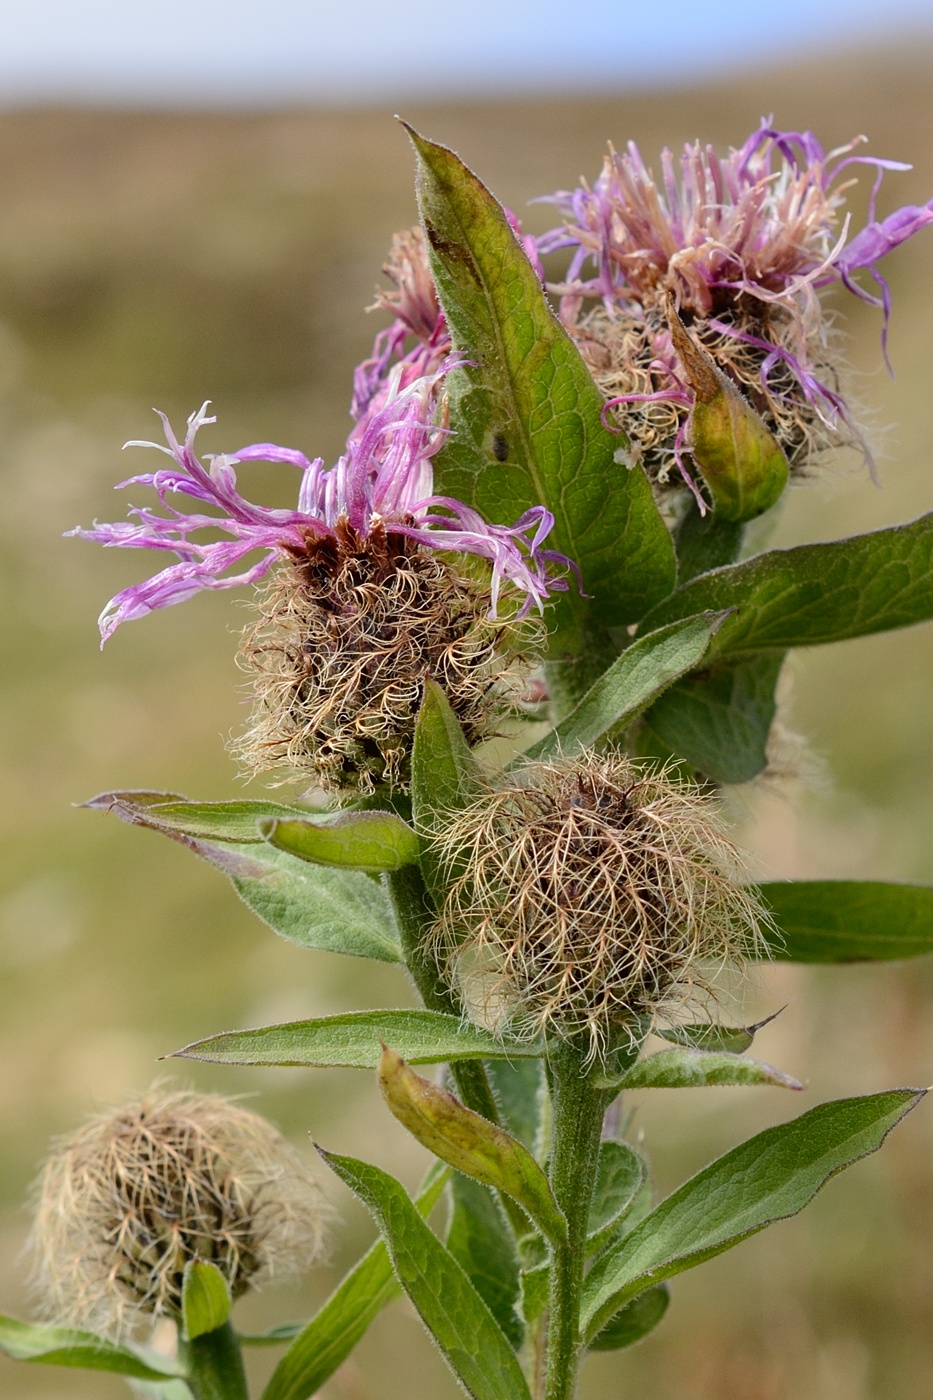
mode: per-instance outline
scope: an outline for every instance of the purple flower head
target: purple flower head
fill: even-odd
[[[561,297],[561,314],[611,403],[624,406],[624,422],[638,452],[642,447],[638,414],[657,425],[669,409],[681,428],[692,399],[674,351],[664,306],[670,297],[709,353],[740,384],[780,439],[793,465],[800,466],[813,449],[841,442],[863,444],[839,388],[819,292],[835,283],[883,309],[885,340],[891,299],[877,262],[933,219],[933,204],[906,207],[879,221],[874,208],[884,170],[907,170],[902,163],[854,154],[864,137],[825,154],[812,132],[781,132],[765,121],[741,146],[722,158],[709,146],[687,144],[678,160],[665,148],[657,178],[632,142],[623,154],[611,149],[596,183],[552,196],[565,222],[537,241],[542,252],[571,251],[566,278],[552,289]],[[876,174],[867,226],[852,236],[844,199],[855,168],[869,165]],[[675,432],[665,451],[683,467]],[[866,271],[880,289],[878,296],[857,281]],[[618,359],[620,348],[630,356],[629,367]]]
[[[165,416],[161,414],[167,445],[136,441],[126,446],[153,446],[171,458],[172,466],[130,478],[120,486],[143,485],[154,488],[163,512],[131,506],[128,520],[69,532],[108,546],[154,549],[172,553],[178,559],[144,582],[124,589],[110,601],[99,618],[102,643],[123,622],[186,599],[203,590],[257,583],[278,559],[303,557],[310,547],[348,528],[364,541],[377,527],[429,549],[480,555],[492,564],[492,616],[503,581],[525,594],[519,615],[543,606],[550,592],[568,589],[567,579],[553,576],[554,568],[574,567],[565,556],[542,546],[555,521],[543,506],[530,509],[511,527],[487,524],[475,510],[449,497],[434,495],[432,459],[447,435],[444,404],[435,423],[441,372],[403,385],[402,366],[395,366],[381,404],[349,440],[346,452],[330,470],[298,451],[260,442],[230,454],[198,459],[193,448],[199,427],[214,422],[205,405],[189,418],[185,442],[179,442]],[[295,465],[302,473],[296,510],[259,507],[246,500],[237,488],[236,465],[247,460]],[[204,530],[227,538],[195,539]],[[174,502],[181,497],[194,504],[181,509]]]

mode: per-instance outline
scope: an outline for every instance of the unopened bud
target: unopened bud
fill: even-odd
[[[723,373],[704,349],[690,336],[671,303],[668,314],[673,344],[696,399],[690,417],[690,446],[695,461],[712,498],[714,509],[722,519],[736,522],[750,520],[775,505],[787,485],[789,470],[787,459],[775,436],[735,384]]]
[[[501,1128],[461,1104],[454,1096],[416,1074],[399,1055],[384,1046],[378,1068],[379,1087],[391,1112],[421,1144],[462,1173],[513,1197],[548,1238],[560,1242],[566,1238],[566,1222],[555,1200],[544,1172],[524,1145]]]

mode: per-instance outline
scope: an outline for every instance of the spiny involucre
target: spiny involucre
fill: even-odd
[[[443,975],[458,989],[468,1013],[490,1028],[527,1036],[588,1034],[593,1054],[601,1055],[621,1038],[638,1036],[652,1020],[675,1017],[693,1003],[710,1001],[710,980],[719,968],[740,966],[744,956],[758,950],[768,918],[741,879],[741,861],[714,803],[695,788],[615,753],[584,752],[576,757],[526,765],[494,783],[451,818],[435,842],[452,882],[430,941]]]
[[[81,1327],[115,1338],[139,1330],[147,1319],[179,1316],[185,1264],[196,1259],[214,1264],[224,1275],[234,1298],[269,1281],[300,1276],[321,1260],[331,1213],[318,1185],[293,1147],[263,1118],[224,1097],[156,1087],[124,1107],[96,1115],[55,1145],[37,1183],[33,1244],[36,1286],[44,1314],[55,1323]]]

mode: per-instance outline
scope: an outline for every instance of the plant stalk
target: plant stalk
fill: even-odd
[[[191,1340],[179,1339],[179,1358],[186,1369],[186,1380],[195,1400],[249,1400],[248,1392],[240,1345],[232,1325],[228,1322]]]

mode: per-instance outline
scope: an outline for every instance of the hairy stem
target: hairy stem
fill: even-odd
[[[195,1400],[248,1400],[248,1392],[240,1345],[232,1325],[228,1322],[222,1326],[191,1340],[179,1340],[179,1356],[187,1372],[186,1380]]]

